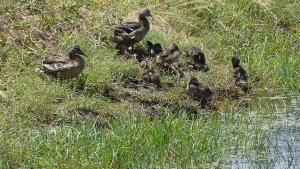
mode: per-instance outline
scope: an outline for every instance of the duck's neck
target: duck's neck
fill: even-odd
[[[86,65],[85,64],[85,62],[83,58],[79,55],[76,55],[71,58],[71,59],[80,64]]]
[[[238,64],[237,65],[233,65],[233,68],[237,68],[241,66]]]
[[[147,31],[148,32],[150,28],[150,25],[148,20],[145,16],[141,16],[140,14],[139,18],[139,22],[144,26]]]

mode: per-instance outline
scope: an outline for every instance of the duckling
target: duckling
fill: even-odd
[[[246,93],[248,89],[247,79],[248,81],[248,75],[246,71],[240,64],[240,59],[237,57],[232,57],[231,62],[232,60],[233,72],[233,77],[235,78],[235,82],[237,86],[240,86]]]
[[[238,57],[234,57],[230,60],[232,61],[233,71],[233,77],[235,78],[236,82],[247,81],[248,77],[248,75],[244,68],[240,65],[240,59]]]
[[[207,67],[205,56],[203,52],[200,48],[192,46],[190,47],[185,50],[186,56],[187,57],[192,57],[193,63],[192,68],[194,69],[198,69],[204,71],[208,71],[209,69],[208,65]]]
[[[172,44],[172,47],[170,49],[166,49],[161,52],[160,52],[156,54],[156,63],[161,66],[167,66],[172,64],[179,60],[180,56],[180,51],[177,45],[176,44]]]
[[[69,55],[69,58],[60,59],[52,60],[46,60],[42,61],[43,69],[42,71],[47,74],[49,74],[53,76],[54,77],[64,80],[73,78],[80,74],[85,67],[85,60],[81,57],[85,55],[78,46],[74,46],[70,51],[68,55]]]
[[[156,84],[158,88],[161,88],[160,79],[159,80],[160,73],[160,69],[154,70],[154,69],[149,67],[148,62],[145,60],[143,60],[140,64],[140,66],[142,70],[142,75],[144,75],[147,80],[148,81]]]
[[[172,44],[172,47],[169,49],[158,48],[159,50],[163,50],[161,52],[155,51],[154,52],[155,57],[155,61],[158,67],[168,67],[172,69],[177,75],[177,82],[178,84],[181,75],[179,71],[175,67],[170,64],[172,64],[179,60],[180,56],[180,51],[177,45],[176,44]]]
[[[200,100],[201,102],[201,106],[205,106],[206,105],[211,101],[213,94],[213,93],[210,87],[199,82],[197,78],[193,77],[192,77],[190,81],[188,83],[186,89],[187,93],[195,98]]]
[[[156,55],[161,52],[163,52],[163,49],[160,43],[155,43],[154,45],[151,41],[147,41],[146,43],[148,48],[147,47],[147,51],[150,56],[150,57],[154,57]]]
[[[117,44],[116,48],[122,52],[124,46],[127,50],[131,51],[134,44],[138,43],[139,42],[143,39],[150,29],[150,24],[147,18],[148,17],[149,17],[153,20],[150,10],[146,8],[143,8],[139,13],[139,22],[126,22],[122,24],[113,27],[113,35],[111,38],[112,41]]]

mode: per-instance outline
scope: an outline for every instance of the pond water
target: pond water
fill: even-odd
[[[225,168],[241,169],[256,168],[273,168],[278,169],[291,168],[300,169],[300,96],[289,96],[287,97],[267,97],[251,99],[246,100],[241,103],[249,109],[250,114],[251,118],[258,118],[262,119],[263,127],[269,134],[265,144],[262,152],[252,152],[244,153],[238,152],[227,157]]]

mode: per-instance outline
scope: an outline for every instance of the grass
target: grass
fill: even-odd
[[[0,78],[0,89],[6,96],[0,96],[0,168],[44,168],[48,167],[63,168],[92,168],[100,166],[104,168],[155,168],[159,167],[198,168],[218,167],[229,153],[234,149],[249,152],[263,149],[267,132],[263,130],[261,122],[252,120],[247,109],[238,106],[239,99],[232,97],[219,95],[214,110],[202,109],[184,93],[185,84],[191,76],[196,76],[212,87],[214,91],[219,91],[226,86],[232,85],[230,58],[234,55],[238,55],[250,76],[250,81],[254,83],[250,96],[264,96],[278,94],[300,94],[300,57],[299,46],[300,38],[299,2],[287,0],[262,1],[258,0],[222,1],[200,1],[196,0],[182,1],[167,0],[141,1],[114,1],[110,2],[103,0],[83,1],[30,0],[1,2],[0,9]],[[160,42],[166,47],[175,42],[182,51],[190,45],[202,46],[211,70],[207,73],[188,71],[177,85],[162,92],[143,89],[137,91],[122,87],[124,78],[129,76],[142,79],[138,66],[133,59],[123,60],[113,58],[116,52],[113,44],[108,40],[110,35],[107,25],[113,25],[125,20],[136,20],[136,11],[143,7],[149,7],[156,21],[151,22],[151,29],[145,39]],[[36,74],[34,70],[45,57],[52,57],[66,53],[69,48],[75,44],[79,45],[87,55],[86,59],[87,65],[83,73],[77,78],[65,82],[56,81],[45,75]],[[211,115],[191,120],[187,112],[195,109],[202,114]],[[176,80],[175,76],[164,74],[162,78],[163,87]],[[120,100],[114,101],[102,95],[107,89],[113,89],[112,93]],[[261,108],[266,108],[266,112],[272,112],[272,107],[261,104]],[[179,62],[182,66],[185,62],[186,58],[182,57]],[[140,48],[145,47],[145,41],[141,41]],[[248,129],[250,124],[254,126],[253,130]],[[82,109],[89,109],[86,115]],[[259,82],[254,81],[259,78]]]

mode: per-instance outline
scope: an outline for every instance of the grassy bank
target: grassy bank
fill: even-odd
[[[296,1],[256,1],[252,0],[230,1],[212,1],[208,2],[192,0],[188,1],[161,0],[147,1],[93,1],[89,2],[45,0],[41,1],[30,0],[12,1],[0,3],[0,89],[6,96],[0,96],[0,168],[31,167],[43,167],[72,168],[101,166],[105,168],[176,167],[205,167],[218,166],[220,162],[232,149],[243,149],[245,144],[250,145],[249,149],[260,149],[265,140],[266,133],[262,129],[259,121],[251,121],[248,115],[248,110],[242,107],[236,108],[241,98],[232,97],[233,93],[225,95],[219,93],[214,110],[200,109],[196,102],[189,98],[184,91],[185,85],[191,76],[196,76],[209,85],[217,92],[232,84],[230,58],[234,55],[238,55],[249,74],[253,89],[250,96],[300,93],[300,50],[300,26],[299,13],[300,3]],[[151,29],[145,39],[160,42],[166,47],[175,42],[182,51],[190,45],[197,45],[203,48],[211,70],[207,73],[188,71],[175,87],[167,87],[176,81],[176,76],[166,74],[162,76],[163,91],[154,91],[142,88],[135,90],[123,87],[127,76],[142,79],[138,65],[133,59],[123,60],[114,57],[116,53],[114,46],[109,40],[110,32],[106,26],[116,24],[124,20],[136,20],[136,11],[143,7],[149,7],[155,19],[151,24]],[[65,82],[56,81],[45,75],[41,75],[33,72],[43,58],[64,54],[75,44],[79,45],[86,54],[87,67],[79,77]],[[195,110],[200,114],[199,118],[191,120],[189,114]],[[116,98],[112,99],[102,94],[108,91]],[[183,56],[178,63],[183,65],[187,59]],[[253,130],[248,130],[249,124],[254,126]],[[146,47],[143,41],[140,48]],[[203,119],[202,114],[208,115]]]

